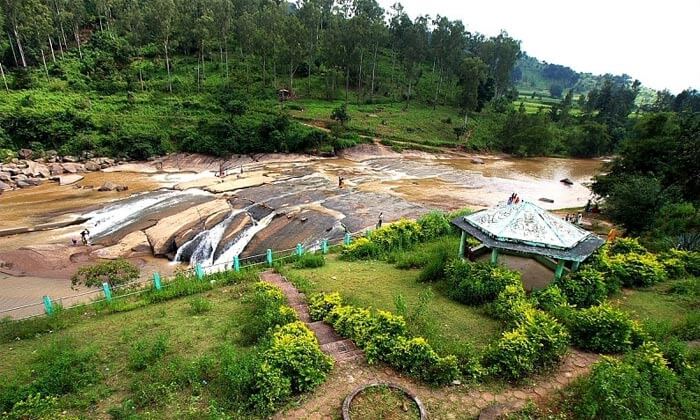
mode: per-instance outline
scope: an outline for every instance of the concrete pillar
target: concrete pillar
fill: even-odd
[[[461,235],[459,250],[459,254],[458,256],[464,260],[466,248],[467,233],[464,231],[463,232],[462,230]]]
[[[555,271],[555,279],[559,279],[562,276],[564,269],[565,260],[558,260],[558,262]]]
[[[162,287],[161,282],[161,278],[158,272],[154,272],[153,275],[153,280],[154,288],[157,290],[161,290]]]
[[[497,248],[493,248],[491,254],[491,263],[493,264],[497,264],[498,260],[499,251]]]
[[[43,295],[43,300],[45,312],[48,316],[53,314],[53,307],[51,298],[47,295],[45,295],[44,297]]]
[[[574,272],[578,270],[580,265],[580,262],[578,261],[573,261],[571,271]]]

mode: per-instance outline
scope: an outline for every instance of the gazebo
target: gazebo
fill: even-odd
[[[479,240],[483,246],[476,247],[483,251],[491,249],[491,262],[497,264],[500,252],[531,256],[539,261],[552,266],[555,278],[562,277],[566,262],[570,262],[570,269],[575,272],[581,263],[600,247],[605,241],[596,235],[558,217],[528,201],[521,200],[517,203],[502,203],[497,206],[454,219],[452,223],[462,230],[459,255],[463,259],[467,248],[467,234]],[[479,251],[475,248],[469,250],[470,253]]]

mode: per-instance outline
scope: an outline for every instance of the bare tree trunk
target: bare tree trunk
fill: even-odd
[[[27,63],[25,57],[22,45],[19,36],[16,25],[14,25],[14,29],[13,29],[15,37],[15,40],[17,44],[20,55],[22,65],[25,69],[27,67]]]
[[[202,39],[201,46],[201,52],[202,72],[202,81],[204,82],[206,79],[205,66],[204,47],[203,41]]]
[[[439,79],[437,85],[436,83],[436,87],[434,99],[433,110],[435,110],[437,106],[439,91],[441,86],[442,80],[442,66],[440,66],[438,71],[439,73]]]
[[[348,103],[349,91],[349,65],[346,65],[346,74],[345,93],[345,101],[346,105]]]
[[[143,69],[139,68],[139,78],[141,86],[142,91],[146,90],[145,89],[144,81],[143,78],[142,74],[142,70]]]
[[[54,64],[56,63],[56,59],[53,47],[53,45],[51,37],[50,36],[48,37],[49,43],[49,44],[51,52],[52,59]],[[60,39],[59,42],[60,44]]]
[[[9,92],[9,89],[4,70],[1,62],[0,64],[0,74],[2,77],[6,91]]]
[[[375,43],[374,56],[372,68],[371,86],[370,93],[370,101],[373,102],[373,98],[375,81],[375,74],[377,58],[378,43]]]
[[[168,82],[169,92],[172,93],[172,83],[171,70],[169,58],[168,47],[168,39],[167,36],[164,42],[164,46],[166,58],[166,65],[168,76]]]
[[[290,82],[289,86],[290,94],[291,95],[293,91],[293,77],[296,70],[295,66],[294,66],[292,61],[290,61],[290,69],[289,74],[290,78]]]
[[[15,67],[18,67],[19,65],[17,57],[15,50],[14,44],[12,41],[12,39],[9,32],[7,32],[8,40],[10,44],[13,57],[15,63]]]
[[[225,73],[227,82],[228,84],[229,78],[229,73],[228,54],[228,48],[226,45],[224,53],[225,65]]]
[[[312,71],[313,55],[311,52],[309,55],[308,71],[307,80],[308,84],[307,89],[307,95],[311,96],[311,81]]]
[[[61,56],[61,59],[65,58],[64,57],[64,50],[60,34],[57,39],[58,39],[58,44]],[[66,44],[66,48],[67,50],[67,46]]]
[[[41,55],[44,68],[47,79],[48,81],[49,77],[48,68],[46,63],[45,56],[43,48],[41,48]]]
[[[360,63],[358,77],[358,103],[360,102],[361,98],[362,96],[363,98],[362,87],[362,75],[363,59],[364,49],[361,50]]]
[[[263,56],[262,59],[263,69],[262,80],[262,84],[264,88],[266,85],[266,78],[267,80],[266,69],[267,60],[266,56]]]
[[[200,89],[200,66],[198,65],[196,69],[197,71],[197,90],[199,93]]]
[[[102,21],[102,17],[101,13],[98,12],[99,22],[100,31],[103,31],[104,30]]]
[[[80,58],[82,61],[83,56],[82,55],[81,45],[79,31],[77,25],[77,23],[74,28],[74,34],[78,49]]]

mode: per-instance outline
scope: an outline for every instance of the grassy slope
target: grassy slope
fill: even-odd
[[[338,292],[351,303],[361,306],[370,306],[384,310],[395,311],[394,298],[399,294],[404,295],[409,311],[417,304],[419,294],[426,289],[427,285],[416,282],[418,270],[400,270],[387,263],[375,261],[359,261],[355,262],[339,261],[332,255],[324,267],[313,269],[293,270],[294,273],[311,280],[310,291],[319,292]],[[428,309],[427,318],[434,320],[437,335],[444,341],[446,350],[465,341],[477,348],[482,349],[499,334],[500,327],[499,323],[486,315],[483,309],[471,307],[453,301],[436,291]]]
[[[77,395],[62,397],[60,406],[72,413],[89,417],[98,415],[103,417],[106,410],[132,397],[129,384],[139,375],[128,368],[130,350],[135,341],[143,339],[153,339],[160,335],[168,336],[168,350],[164,358],[180,357],[187,361],[192,361],[208,353],[214,352],[222,345],[235,343],[240,331],[240,325],[237,321],[243,316],[245,307],[240,296],[247,285],[234,285],[200,294],[213,304],[210,311],[200,315],[193,315],[190,311],[190,297],[145,306],[133,311],[83,319],[68,329],[32,339],[0,344],[0,377],[13,377],[15,373],[25,371],[33,359],[37,348],[49,345],[53,340],[66,338],[74,340],[82,348],[97,349],[98,369],[102,377],[96,382],[96,386]],[[208,403],[207,398],[193,399],[190,391],[185,390],[171,395],[163,393],[163,401],[169,402],[159,407],[149,407],[149,411],[157,417],[180,417],[190,410],[206,410]],[[93,400],[98,400],[93,408]]]

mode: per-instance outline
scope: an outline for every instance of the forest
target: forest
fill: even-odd
[[[13,156],[20,147],[66,155],[98,154],[138,160],[174,151],[198,152],[222,156],[247,153],[286,152],[330,153],[373,138],[407,147],[433,146],[506,153],[521,156],[564,156],[587,157],[618,155],[609,174],[599,178],[593,189],[602,197],[616,196],[622,208],[633,199],[640,204],[631,214],[613,210],[615,218],[637,233],[651,229],[658,212],[677,214],[666,202],[689,204],[697,221],[698,175],[695,166],[699,133],[700,92],[690,88],[676,95],[666,91],[656,92],[653,100],[640,102],[641,83],[627,75],[590,77],[565,66],[540,62],[522,52],[520,42],[504,32],[492,37],[467,30],[464,22],[439,15],[410,17],[399,2],[386,11],[374,0],[300,0],[295,2],[251,0],[2,0],[0,55],[4,93],[0,98],[0,156]],[[401,120],[382,118],[391,109]],[[639,198],[637,185],[651,191]]]

